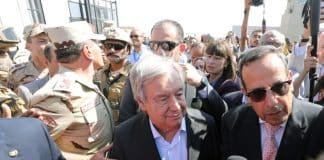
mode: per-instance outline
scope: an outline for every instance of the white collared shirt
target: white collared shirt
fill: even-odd
[[[187,158],[187,136],[185,118],[183,118],[181,124],[181,125],[178,131],[175,135],[170,143],[164,139],[154,126],[150,119],[150,126],[155,142],[156,145],[158,149],[161,160],[186,160]]]

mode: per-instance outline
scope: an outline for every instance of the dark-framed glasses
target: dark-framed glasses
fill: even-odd
[[[259,88],[254,89],[246,94],[252,101],[256,102],[260,102],[264,100],[266,98],[267,90],[270,90],[280,96],[286,95],[289,91],[289,87],[292,81],[293,80],[286,80],[288,81],[281,82],[277,82],[272,85],[269,89],[263,88],[265,87]]]
[[[150,41],[149,44],[150,48],[154,51],[157,51],[159,48],[160,47],[165,51],[172,51],[175,47],[179,45],[180,44],[175,42],[169,41]]]
[[[103,46],[107,49],[113,49],[117,51],[121,50],[126,48],[127,45],[122,43],[115,43],[107,42],[103,42]]]

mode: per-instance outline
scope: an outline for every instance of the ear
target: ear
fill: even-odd
[[[94,57],[91,47],[87,44],[85,44],[82,50],[83,55],[88,59],[94,59]]]
[[[244,95],[248,94],[247,93],[246,88],[245,90],[242,86],[241,90]]]
[[[291,70],[289,70],[288,73],[288,79],[291,80],[292,80],[292,78],[293,74]],[[292,86],[292,91],[294,91],[294,86],[293,82],[294,82],[293,80],[290,86],[291,88]]]
[[[25,47],[25,49],[30,50],[30,43],[26,42]]]
[[[185,53],[184,52],[186,49],[186,44],[184,43],[180,43],[179,45],[179,49],[181,53]]]
[[[144,104],[146,103],[142,102],[144,101],[140,99],[136,99],[137,102],[140,108],[143,112],[146,112],[146,109]]]
[[[50,62],[48,62],[50,61],[46,59],[45,62],[46,66],[48,66]]]

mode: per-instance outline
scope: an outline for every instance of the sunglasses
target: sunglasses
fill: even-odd
[[[288,81],[281,82],[277,82],[272,85],[270,89],[273,92],[279,95],[280,96],[286,95],[289,91],[289,85],[291,84],[292,80],[286,80]],[[257,88],[251,91],[246,94],[251,100],[255,102],[259,102],[263,101],[266,97],[267,90],[270,90],[263,87],[264,88]]]
[[[113,49],[117,51],[124,49],[126,48],[124,47],[128,46],[126,44],[114,43],[104,42],[103,44],[106,49]]]
[[[141,36],[138,35],[130,35],[130,38],[137,38]]]
[[[149,44],[150,48],[154,51],[157,51],[159,48],[160,47],[165,51],[172,51],[175,47],[179,45],[179,43],[168,41],[150,41]]]

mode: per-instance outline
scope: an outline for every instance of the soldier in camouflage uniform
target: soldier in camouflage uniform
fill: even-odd
[[[9,48],[14,47],[20,42],[19,38],[16,35],[12,27],[0,27],[0,84],[4,86],[6,86],[8,80],[9,70],[12,67],[13,63],[9,55],[8,54]]]
[[[103,40],[105,36],[92,33],[91,29],[87,22],[73,22],[62,26],[47,28],[48,35],[55,47],[57,60],[60,64],[58,73],[51,78],[45,85],[32,96],[31,101],[32,110],[41,113],[42,119],[48,127],[51,135],[67,159],[88,159],[102,147],[103,147],[112,141],[113,127],[112,112],[109,104],[98,88],[93,82],[93,77],[96,69],[104,65],[103,58],[103,54],[101,50],[94,40]]]
[[[22,99],[21,99],[14,93],[9,89],[4,86],[8,83],[7,82],[9,70],[12,65],[12,62],[8,54],[8,51],[10,47],[15,47],[20,41],[13,29],[12,27],[0,27],[0,117],[5,118],[17,117],[27,110],[23,107],[24,103]]]
[[[113,27],[108,27],[103,29],[103,34],[107,37],[102,43],[104,52],[109,62],[101,69],[97,72],[94,78],[95,81],[99,82],[101,91],[105,95],[108,100],[113,111],[113,118],[116,125],[119,114],[119,109],[121,98],[123,94],[124,87],[126,79],[132,66],[132,64],[126,59],[130,51],[131,46],[131,42],[128,33],[123,30],[119,28]]]
[[[46,27],[42,24],[32,24],[34,25],[29,25],[24,28],[24,38],[26,38],[26,47],[31,53],[31,57],[32,57],[31,61],[24,63],[14,65],[10,70],[8,83],[7,86],[11,89],[15,91],[19,84],[25,84],[34,80],[39,79],[45,77],[48,73],[48,71],[46,63],[46,59],[43,54],[45,46],[48,44],[49,40],[47,34],[44,29]]]

